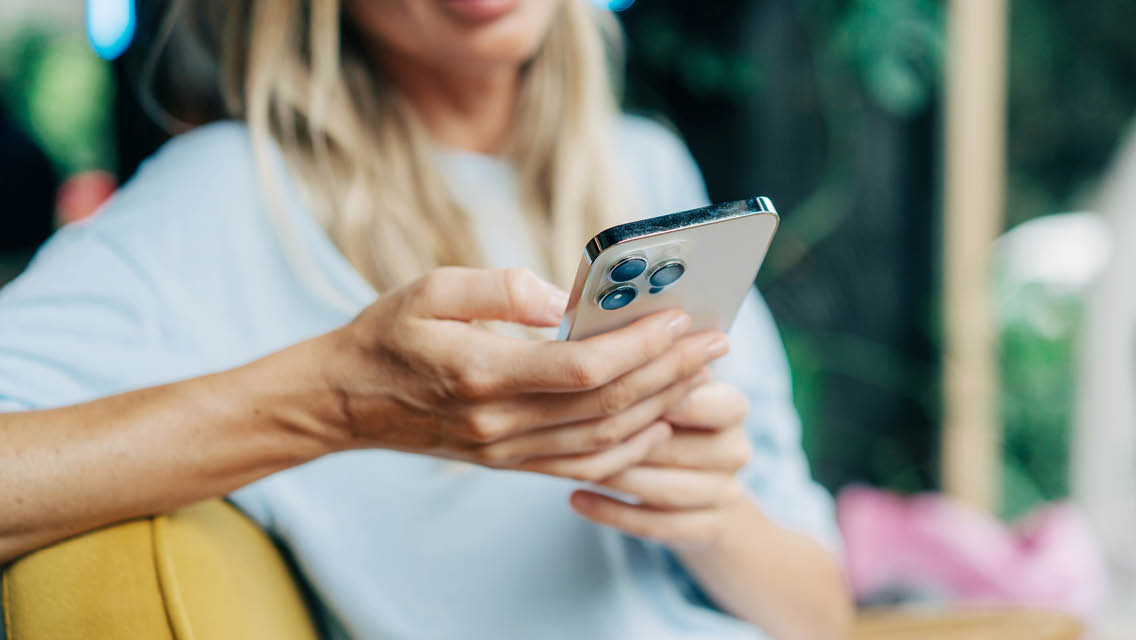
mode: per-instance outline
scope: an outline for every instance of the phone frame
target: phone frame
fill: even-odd
[[[737,218],[755,215],[767,215],[773,217],[773,229],[761,249],[762,258],[766,255],[780,222],[780,217],[771,199],[764,196],[756,196],[742,200],[730,201],[620,224],[604,230],[594,236],[586,243],[570,296],[569,304],[559,330],[559,339],[569,339],[578,308],[593,265],[608,250],[630,241],[726,222]]]

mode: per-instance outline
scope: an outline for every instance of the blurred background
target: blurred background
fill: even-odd
[[[1132,243],[1124,231],[1136,208],[1136,143],[1122,151],[1136,107],[1136,4],[1128,0],[1020,0],[1009,5],[1001,35],[1004,58],[971,58],[960,72],[990,77],[1004,93],[991,96],[1004,113],[992,116],[997,193],[963,193],[951,201],[950,154],[948,73],[951,57],[950,2],[930,0],[719,0],[715,2],[616,0],[627,38],[625,108],[670,122],[682,134],[702,168],[713,201],[769,194],[783,215],[783,224],[757,282],[780,326],[794,374],[794,392],[814,473],[836,496],[850,486],[885,489],[889,498],[943,491],[958,495],[959,518],[995,516],[1016,552],[1043,544],[1036,521],[1020,517],[1075,503],[1076,521],[1088,523],[1092,550],[1108,565],[1110,597],[1088,588],[1092,574],[1071,585],[1068,571],[1051,600],[1079,613],[1104,610],[1136,592],[1136,562],[1126,545],[1136,532],[1136,412],[1130,410],[1136,314],[1125,301],[1136,296],[1123,268]],[[4,0],[0,16],[0,284],[16,274],[54,227],[88,216],[167,137],[138,101],[141,52],[164,2],[91,2],[105,13],[85,13],[79,0]],[[969,211],[969,197],[990,220],[995,235],[974,254],[983,280],[974,310],[989,317],[988,353],[963,362],[988,362],[952,373],[991,392],[974,406],[944,376],[954,349],[948,306],[952,261],[959,261],[950,216]],[[893,577],[884,587],[856,589],[865,602],[949,598],[942,588]],[[951,440],[951,418],[976,409],[990,414],[989,434]],[[192,69],[179,69],[180,76],[159,78],[154,89],[168,94],[193,81]],[[992,487],[966,495],[968,473]],[[874,508],[848,499],[849,519]],[[1069,594],[1092,591],[1090,607]],[[850,547],[862,543],[847,529]]]

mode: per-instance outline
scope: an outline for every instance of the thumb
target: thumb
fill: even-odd
[[[485,320],[496,320],[532,326],[553,326],[559,324],[568,300],[568,294],[538,277],[528,269],[515,268],[501,269],[482,269],[459,267],[443,267],[433,271],[410,286],[411,308],[419,316],[462,321]]]

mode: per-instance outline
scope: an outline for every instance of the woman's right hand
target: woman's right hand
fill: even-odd
[[[556,326],[563,313],[567,295],[523,269],[440,268],[407,286],[382,296],[348,325],[322,337],[322,375],[334,401],[321,422],[331,425],[336,448],[386,448],[472,462],[492,467],[525,470],[595,482],[634,465],[670,436],[670,428],[658,418],[705,378],[705,365],[729,350],[726,337],[718,331],[686,335],[691,319],[679,310],[659,312],[620,329],[577,342],[527,340],[497,334],[475,323],[480,320],[496,320],[531,326]]]
[[[108,523],[169,510],[207,497],[223,495],[260,478],[339,449],[379,447],[598,482],[638,463],[671,432],[658,418],[698,383],[705,364],[726,350],[725,337],[717,333],[684,336],[690,322],[678,311],[661,312],[619,330],[578,342],[536,341],[501,336],[475,324],[477,320],[499,320],[537,326],[556,325],[567,297],[526,271],[446,268],[382,297],[345,326],[237,368],[54,409],[0,414],[0,565],[46,544]]]

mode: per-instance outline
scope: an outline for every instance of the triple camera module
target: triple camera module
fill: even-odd
[[[639,256],[631,256],[617,262],[608,272],[608,279],[617,285],[601,294],[598,303],[603,310],[615,310],[625,307],[638,296],[638,288],[630,282],[648,271],[648,260]],[[681,278],[685,271],[685,266],[681,260],[668,258],[651,269],[646,279],[649,285],[648,294],[658,293]]]

